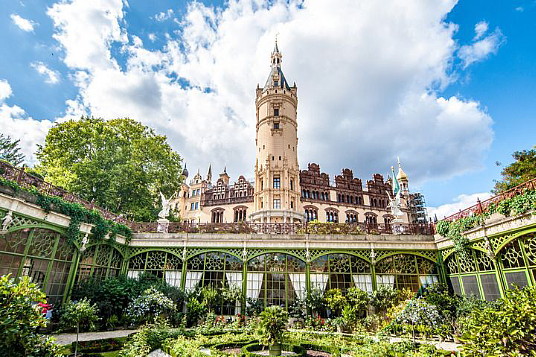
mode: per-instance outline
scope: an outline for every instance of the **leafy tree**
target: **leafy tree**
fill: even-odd
[[[159,191],[168,197],[180,188],[181,159],[179,155],[171,149],[164,136],[155,134],[153,130],[129,118],[108,120],[86,117],[79,120],[73,120],[56,124],[48,133],[44,145],[39,147],[36,155],[40,161],[38,168],[47,181],[65,188],[114,212],[128,214],[137,220],[155,220],[160,203]]]
[[[6,136],[0,132],[0,160],[4,160],[9,162],[14,165],[17,166],[21,165],[25,159],[24,155],[20,151],[19,144],[20,140],[13,141],[10,136]]]
[[[99,320],[97,313],[98,310],[96,305],[91,303],[89,299],[85,298],[76,302],[70,301],[64,306],[60,321],[61,325],[66,328],[76,328],[76,342],[74,355],[77,356],[80,327],[84,329],[95,329],[94,323]]]
[[[503,169],[501,173],[502,179],[496,182],[493,193],[499,193],[507,190],[536,177],[536,145],[534,148],[530,150],[517,151],[513,153],[514,162]]]
[[[46,326],[46,320],[37,305],[40,302],[45,302],[45,294],[39,290],[35,284],[30,282],[29,277],[24,277],[17,282],[8,275],[0,277],[0,350],[3,356],[12,357],[35,356],[49,357],[60,356],[59,352],[59,346],[55,345],[52,339],[46,338],[38,333],[38,328]]]

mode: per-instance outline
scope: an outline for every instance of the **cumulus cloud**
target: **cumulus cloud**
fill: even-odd
[[[164,21],[173,17],[174,13],[175,12],[171,9],[166,10],[168,11],[162,12],[161,12],[155,15],[154,18],[156,21],[160,22]]]
[[[496,54],[499,48],[505,41],[505,37],[498,28],[486,36],[484,36],[488,31],[488,22],[482,21],[475,25],[475,35],[471,44],[462,46],[458,52],[458,57],[462,60],[464,69],[473,63],[481,61],[487,58],[492,54]]]
[[[6,79],[0,81],[0,122],[3,133],[10,136],[14,140],[21,139],[19,144],[28,164],[33,165],[36,161],[35,153],[37,149],[37,144],[44,142],[46,134],[52,125],[52,122],[47,120],[39,121],[28,116],[24,109],[16,105],[10,105],[6,103],[7,99],[12,96],[12,90],[10,85]]]
[[[429,217],[433,218],[435,216],[440,220],[453,214],[459,211],[470,207],[476,204],[478,200],[484,201],[492,196],[489,192],[482,192],[480,193],[466,194],[462,194],[453,199],[453,203],[449,203],[436,207],[428,207],[427,209]]]
[[[41,75],[45,78],[45,82],[49,84],[55,84],[59,82],[60,80],[60,73],[47,67],[43,62],[38,61],[36,62],[31,63],[31,67],[33,68]]]
[[[30,20],[24,18],[17,14],[11,14],[10,17],[13,23],[22,30],[26,32],[32,32],[36,23]]]
[[[298,112],[300,146],[299,151],[300,166],[305,167],[308,162],[318,162],[325,171],[335,175],[342,167],[350,167],[358,177],[367,178],[374,172],[386,173],[398,155],[412,182],[451,177],[478,168],[493,138],[492,120],[478,101],[443,97],[438,89],[447,86],[453,79],[450,72],[456,55],[462,57],[467,65],[483,59],[498,48],[500,30],[489,33],[482,24],[474,31],[482,31],[480,37],[457,52],[458,44],[452,39],[457,25],[445,22],[445,18],[455,4],[454,0],[435,2],[382,2],[367,0],[274,1],[268,4],[256,1],[230,1],[224,9],[206,6],[198,2],[191,2],[175,35],[168,36],[165,46],[158,50],[147,50],[140,39],[128,34],[124,21],[124,4],[121,0],[105,1],[74,0],[53,5],[48,12],[56,28],[54,36],[65,51],[65,63],[72,71],[80,95],[68,102],[68,115],[85,111],[92,115],[108,118],[129,116],[155,128],[159,133],[166,134],[172,144],[187,160],[190,168],[205,167],[211,162],[217,171],[226,165],[231,175],[252,175],[254,160],[255,115],[254,98],[257,83],[263,84],[269,72],[269,58],[277,32],[283,56],[283,71],[290,82],[297,81],[300,102]],[[127,58],[125,67],[121,67],[111,54],[111,45],[119,45]]]

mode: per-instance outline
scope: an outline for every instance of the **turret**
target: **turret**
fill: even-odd
[[[254,212],[251,216],[251,220],[266,222],[290,222],[301,221],[303,217],[300,201],[299,172],[297,153],[298,140],[297,135],[297,107],[298,103],[296,86],[291,87],[282,71],[282,55],[276,42],[270,61],[270,72],[263,88],[257,85],[256,94],[256,149]]]

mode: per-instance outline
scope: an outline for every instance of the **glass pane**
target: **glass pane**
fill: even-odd
[[[527,274],[523,271],[521,272],[506,272],[505,275],[507,281],[508,287],[508,288],[512,289],[516,286],[520,288],[524,287],[524,286],[528,285]]]
[[[460,285],[459,278],[455,276],[456,277],[449,277],[449,281],[453,291],[455,295],[461,295],[461,289]]]
[[[477,281],[476,276],[463,276],[462,279],[464,290],[466,296],[470,296],[472,295],[480,299],[481,297]]]
[[[482,286],[484,294],[485,299],[488,301],[492,301],[497,299],[501,297],[497,281],[495,274],[486,274],[480,276]]]

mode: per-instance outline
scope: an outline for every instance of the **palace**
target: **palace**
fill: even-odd
[[[397,174],[386,180],[377,173],[365,185],[347,168],[333,180],[314,163],[301,170],[298,165],[298,147],[297,86],[289,84],[281,69],[282,56],[276,45],[271,57],[271,71],[264,87],[256,89],[256,158],[253,183],[241,176],[232,184],[225,168],[213,184],[211,166],[205,178],[198,173],[182,187],[179,196],[169,202],[178,212],[183,221],[131,222],[118,214],[114,214],[4,162],[0,165],[0,275],[28,276],[44,290],[53,304],[68,300],[74,286],[86,279],[104,279],[119,276],[137,277],[147,273],[185,291],[207,286],[241,290],[240,304],[220,305],[217,314],[235,314],[251,303],[291,307],[313,291],[323,292],[335,288],[346,290],[353,286],[369,293],[383,286],[416,292],[434,282],[447,283],[455,293],[490,300],[503,296],[508,288],[536,284],[536,215],[531,212],[511,216],[494,213],[480,225],[461,233],[468,241],[463,250],[449,237],[434,235],[434,224],[427,224],[422,194],[410,193],[408,177],[399,165]],[[453,215],[450,220],[481,214],[486,208],[529,190],[536,190],[536,179]],[[78,221],[90,211],[106,219],[128,225],[133,238],[110,233],[97,237],[94,223]],[[79,203],[68,207],[87,210],[76,219],[54,205],[43,205],[38,195],[56,196],[65,202]]]
[[[282,70],[282,55],[276,43],[271,58],[271,69],[264,86],[256,88],[256,158],[254,168],[254,182],[247,181],[244,176],[239,176],[237,181],[232,184],[225,168],[213,185],[212,180],[212,169],[210,165],[205,179],[198,172],[188,183],[184,183],[178,198],[173,201],[173,208],[185,222],[197,223],[257,222],[262,223],[291,223],[313,221],[343,223],[388,224],[395,219],[389,206],[392,178],[385,180],[381,174],[374,174],[364,188],[361,179],[354,177],[352,170],[344,168],[331,184],[329,174],[321,172],[319,165],[314,163],[309,164],[307,170],[300,170],[298,163],[298,118],[297,114],[298,98],[296,84],[290,85]],[[401,207],[402,215],[398,217],[401,223],[427,223],[423,197],[420,193],[412,194],[409,190],[409,179],[399,164],[396,178],[401,188]],[[184,180],[188,180],[188,169],[183,172]]]

